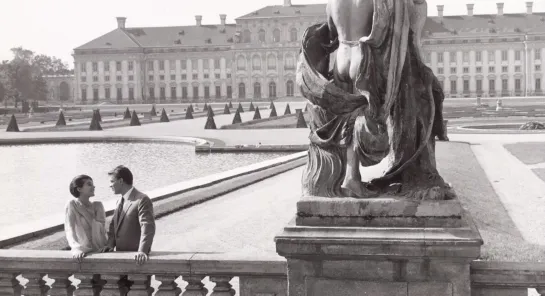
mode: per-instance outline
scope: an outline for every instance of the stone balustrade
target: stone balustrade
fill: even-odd
[[[236,294],[244,296],[287,296],[286,260],[275,254],[202,253],[164,252],[153,252],[148,262],[139,266],[134,261],[134,253],[110,253],[89,255],[80,263],[76,262],[69,251],[0,250],[0,295],[53,296],[143,295],[172,296],[232,296]],[[528,295],[528,288],[535,288],[540,295],[545,295],[545,263],[514,263],[475,261],[471,262],[471,278],[472,296],[517,296]]]
[[[471,266],[472,296],[524,296],[528,295],[528,288],[536,288],[538,295],[545,295],[545,263],[524,263],[502,262],[472,261]]]
[[[286,267],[285,259],[275,254],[266,254],[206,253],[152,252],[149,261],[142,265],[137,265],[134,260],[134,253],[114,253],[94,254],[87,257],[80,263],[76,262],[69,251],[0,250],[0,295],[50,296],[125,295],[134,295],[181,296],[233,296],[238,289],[240,295],[257,296],[286,295],[287,288]]]

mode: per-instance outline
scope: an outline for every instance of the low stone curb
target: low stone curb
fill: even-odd
[[[216,147],[206,144],[202,145],[195,145],[195,152],[200,153],[226,153],[249,152],[296,152],[307,151],[309,146],[308,144],[304,145],[245,145],[223,146]]]

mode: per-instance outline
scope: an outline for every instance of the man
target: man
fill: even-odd
[[[133,176],[131,172],[127,167],[120,165],[108,173],[111,184],[110,186],[115,194],[121,194],[122,196],[118,203],[108,230],[108,243],[105,252],[116,250],[117,251],[124,251],[137,252],[134,257],[138,265],[142,264],[148,260],[155,233],[155,223],[152,202],[148,196],[134,188],[133,183]]]

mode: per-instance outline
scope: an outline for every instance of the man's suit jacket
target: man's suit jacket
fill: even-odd
[[[148,196],[134,188],[129,197],[125,200],[124,211],[116,207],[108,232],[108,246],[117,250],[115,251],[137,251],[146,253],[150,253],[155,231],[155,223],[152,202]],[[120,200],[117,201],[119,205]]]

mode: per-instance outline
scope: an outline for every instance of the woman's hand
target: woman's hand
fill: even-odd
[[[114,251],[112,250],[114,249],[107,246],[104,247],[98,250],[100,251],[97,252],[103,253],[110,252]]]
[[[83,258],[87,255],[86,254],[85,252],[76,252],[74,253],[73,254],[73,258],[78,262],[82,262]]]

